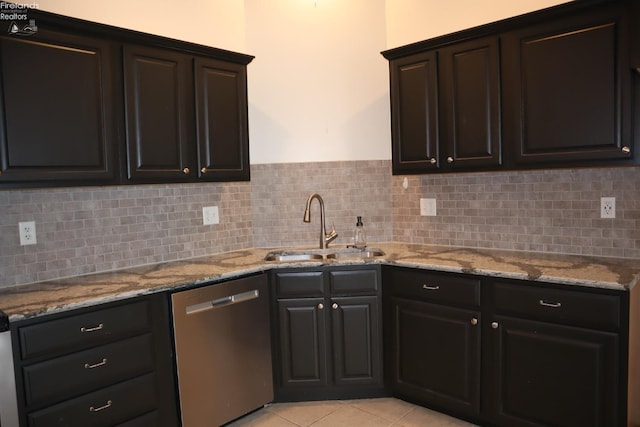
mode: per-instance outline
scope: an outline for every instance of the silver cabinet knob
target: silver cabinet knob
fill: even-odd
[[[437,162],[436,158],[433,158],[433,157],[429,160],[431,164],[436,164]]]
[[[447,156],[447,162],[449,163],[453,163],[454,161],[453,157],[449,156],[448,158]]]
[[[498,322],[492,322],[491,324],[491,328],[496,329],[499,327],[499,326]]]
[[[317,306],[318,309],[321,310],[325,307],[324,306],[322,303],[319,303]]]
[[[471,320],[471,324],[475,326],[476,325],[478,324],[478,319],[476,318],[472,318]]]
[[[333,303],[332,305],[332,309],[336,310],[339,306],[338,305],[337,303]]]
[[[205,174],[205,173],[209,172],[208,171],[206,167],[202,167],[201,169],[201,173]]]
[[[626,146],[623,146],[621,149],[622,152],[626,154],[629,154],[631,150],[630,147]]]
[[[187,167],[186,167],[181,171],[186,175],[188,175],[190,173],[190,169]]]

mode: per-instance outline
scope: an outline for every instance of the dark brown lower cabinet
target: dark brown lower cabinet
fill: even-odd
[[[508,317],[495,317],[491,325],[491,348],[494,352],[491,360],[494,370],[487,380],[491,382],[493,401],[491,407],[495,421],[500,425],[517,426],[574,426],[578,427],[621,426],[619,406],[620,367],[619,362],[620,339],[618,333],[598,331],[568,326],[531,321]]]
[[[640,387],[635,365],[640,358],[636,320],[640,306],[638,290],[622,291],[504,279],[394,267],[383,267],[383,311],[385,318],[385,383],[394,395],[481,425],[517,427],[617,427],[638,425],[637,397]]]
[[[117,426],[138,427],[176,427],[180,424],[177,415],[173,349],[169,332],[169,305],[165,294],[155,294],[16,322],[11,325],[18,401],[19,423],[21,427]]]
[[[380,275],[378,266],[363,268],[322,268],[311,270],[275,270],[271,277],[275,301],[274,310],[277,314],[274,324],[275,395],[276,401],[369,397],[383,394],[381,343],[381,316],[379,308]]]
[[[479,312],[400,298],[394,298],[392,304],[392,316],[390,320],[392,327],[393,350],[391,372],[391,388],[397,393],[412,399],[428,402],[436,407],[446,408],[477,417],[480,410],[480,328],[478,324]]]

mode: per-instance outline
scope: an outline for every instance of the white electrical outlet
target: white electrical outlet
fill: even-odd
[[[27,221],[25,222],[19,222],[19,229],[20,245],[32,245],[37,243],[35,221]]]
[[[204,207],[202,208],[203,214],[203,225],[219,224],[219,213],[218,206],[210,206],[208,207]]]
[[[436,199],[432,198],[421,198],[420,201],[420,215],[423,216],[436,216]]]
[[[615,197],[601,197],[601,218],[616,218],[616,212]]]

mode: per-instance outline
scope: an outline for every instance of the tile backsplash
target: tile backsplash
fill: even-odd
[[[0,191],[0,287],[97,272],[240,249],[252,246],[251,183],[216,183],[95,187]],[[37,245],[19,246],[18,221],[36,221]],[[219,205],[220,225],[202,225],[202,206]]]
[[[408,189],[402,187],[404,176],[392,176],[390,160],[251,165],[252,182],[124,186],[15,190],[0,190],[0,287],[193,257],[250,247],[317,246],[319,238],[319,204],[313,200],[310,225],[302,221],[306,199],[315,191],[324,198],[328,229],[334,224],[340,236],[333,244],[350,244],[356,216],[363,216],[369,242],[399,241],[403,242],[632,258],[640,260],[640,167],[468,173],[407,176]],[[19,246],[18,221],[36,221],[38,244]],[[616,219],[600,219],[600,197],[616,197]],[[220,225],[202,226],[202,206],[220,206]],[[419,216],[420,197],[436,199],[437,213],[435,217]]]
[[[579,169],[443,174],[408,177],[409,187],[405,190],[402,186],[403,177],[393,176],[393,240],[413,243],[546,252],[640,259],[640,168],[636,167]],[[616,219],[600,219],[600,197],[616,197]],[[420,216],[419,198],[436,198],[437,217]]]

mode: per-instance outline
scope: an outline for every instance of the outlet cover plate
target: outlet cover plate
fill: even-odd
[[[19,229],[20,245],[24,246],[25,245],[33,245],[37,243],[36,230],[35,221],[27,221],[23,222],[19,222]]]
[[[219,213],[218,206],[210,206],[208,207],[204,207],[202,208],[203,214],[203,225],[219,224]]]
[[[436,199],[434,198],[421,198],[420,201],[420,215],[423,216],[436,216]]]
[[[616,218],[616,210],[615,197],[601,197],[601,213],[600,218]]]

